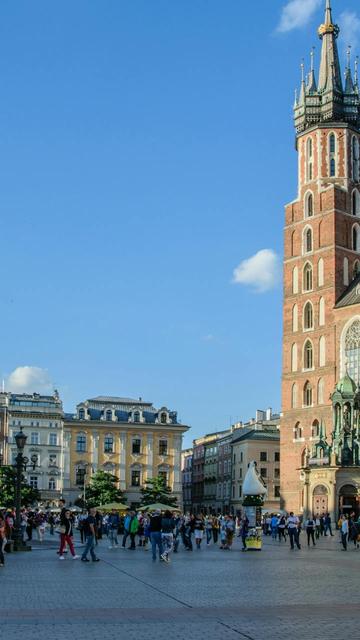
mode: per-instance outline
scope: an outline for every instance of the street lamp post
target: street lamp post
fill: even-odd
[[[16,514],[14,530],[14,551],[30,551],[32,548],[23,541],[21,527],[21,491],[22,475],[28,464],[29,460],[23,453],[27,438],[27,437],[23,432],[21,427],[20,430],[15,436],[16,443],[18,452],[15,461],[16,474],[15,495],[15,508]],[[36,468],[37,456],[31,456],[31,465],[34,470]]]

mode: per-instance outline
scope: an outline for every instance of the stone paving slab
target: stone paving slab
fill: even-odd
[[[288,639],[295,633],[303,638],[334,640],[358,637],[358,603],[357,590],[360,552],[350,547],[348,552],[342,552],[337,538],[320,540],[318,547],[291,552],[289,547],[266,539],[262,552],[241,554],[238,540],[231,552],[224,552],[212,545],[191,553],[181,550],[168,565],[152,562],[150,552],[139,548],[134,552],[122,549],[108,550],[106,540],[100,542],[97,552],[102,562],[85,564],[68,556],[65,561],[59,561],[56,552],[57,541],[48,540],[44,546],[35,544],[31,553],[7,555],[5,568],[0,571],[1,596],[0,601],[1,631],[12,640],[62,640],[66,638],[101,635],[101,640],[118,640],[120,635],[129,640],[143,638],[147,640],[188,640],[244,638],[248,640]]]

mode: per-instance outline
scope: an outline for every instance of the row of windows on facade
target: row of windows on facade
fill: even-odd
[[[262,478],[266,478],[271,476],[268,475],[268,469],[265,467],[261,468],[260,469],[260,474]],[[276,479],[280,478],[280,469],[278,468],[274,468],[274,478]],[[239,470],[239,479],[243,479],[243,470],[241,467]],[[234,467],[232,470],[232,478],[235,479],[236,477],[236,471]],[[220,468],[219,471],[220,473]]]
[[[12,419],[11,426],[15,427],[16,426],[23,426],[38,427],[43,426],[49,428],[58,428],[59,424],[60,423],[54,422],[56,423],[50,422],[31,421],[23,420],[16,420]]]
[[[43,444],[45,445],[58,446],[58,434],[56,433],[45,434],[49,436],[44,438],[44,434],[41,434],[38,432],[31,432],[30,437],[26,444],[29,444],[35,446]],[[17,431],[13,430],[10,437],[10,442],[15,444],[15,439],[14,437]],[[41,435],[43,435],[42,439]],[[47,440],[46,442],[43,440]]]
[[[103,443],[103,449],[104,453],[114,453],[115,449],[115,441],[113,435],[109,434],[105,435]],[[76,452],[87,452],[87,438],[86,434],[78,434],[76,438]],[[141,438],[133,437],[131,445],[132,449],[132,454],[141,454],[142,444]],[[159,455],[168,455],[168,441],[165,439],[160,439],[159,444],[158,451]]]
[[[130,418],[134,423],[139,423],[143,421],[143,416],[141,411],[135,411],[130,414]],[[116,416],[114,411],[109,409],[105,411],[104,416],[105,421],[116,421]],[[160,424],[167,424],[169,420],[168,412],[162,412],[160,415]],[[86,413],[85,409],[81,408],[78,411],[78,416],[79,420],[86,420]]]
[[[33,475],[29,477],[29,483],[31,487],[35,489],[39,489],[39,480],[38,476],[33,476]],[[56,491],[57,489],[57,480],[54,478],[49,478],[48,483],[48,490],[52,491]]]
[[[303,230],[302,241],[302,255],[306,255],[313,252],[314,248],[313,235],[313,230],[311,226],[307,225]],[[357,252],[360,252],[360,227],[358,223],[352,225],[351,234],[350,249]],[[295,248],[296,236],[296,231],[293,231],[291,237],[291,256],[293,257],[297,255]],[[321,246],[321,230],[320,225],[323,223],[320,223],[319,228],[319,249]],[[349,244],[347,240],[346,244]]]
[[[304,218],[310,218],[317,214],[316,213],[314,205],[314,196],[311,191],[307,191],[304,198]],[[351,214],[356,216],[360,216],[360,194],[358,189],[354,189],[351,194]]]
[[[304,436],[304,430],[300,423],[301,422],[297,422],[294,427],[293,430],[294,436],[294,440],[303,440]],[[311,438],[316,439],[318,439],[320,435],[320,427],[319,422],[316,418],[312,424],[310,428]]]
[[[312,370],[314,367],[314,350],[313,345],[310,339],[307,339],[303,346],[302,354],[303,370]],[[321,336],[319,340],[318,359],[318,366],[323,368],[326,364],[326,340],[324,336]],[[294,343],[291,348],[291,371],[294,372],[298,371],[298,345]]]
[[[337,177],[337,142],[335,133],[330,132],[327,139],[327,152],[328,172],[330,177]],[[359,171],[360,167],[359,158],[359,141],[357,137],[353,135],[351,143],[351,175],[354,182],[359,182]],[[314,174],[314,146],[312,137],[308,137],[306,141],[306,181],[310,182],[316,177]]]
[[[306,331],[314,329],[314,315],[313,302],[307,301],[303,308],[302,319],[302,323],[303,331]],[[319,326],[325,325],[325,302],[324,298],[320,298],[318,305],[318,322]],[[294,304],[292,311],[292,328],[293,332],[297,332],[299,328],[298,323],[299,314],[298,305]]]
[[[139,467],[131,470],[130,481],[132,487],[141,487],[142,483],[142,471]],[[83,486],[86,482],[87,476],[86,469],[82,468],[76,468],[76,477],[75,481],[78,486]],[[168,471],[159,469],[157,472],[157,476],[163,478],[166,484],[168,484]],[[109,468],[105,469],[110,472],[115,470],[114,466],[112,469]]]
[[[343,282],[345,286],[349,285],[350,277],[354,280],[360,272],[360,260],[355,260],[350,269],[349,259],[344,256],[343,263]],[[313,267],[310,262],[306,262],[303,267],[302,286],[302,292],[312,292],[314,283],[313,271]],[[317,265],[317,283],[318,287],[324,286],[324,262],[322,258],[320,258]],[[295,266],[292,273],[292,294],[299,294],[299,268]],[[325,303],[320,300],[319,305]],[[325,306],[324,308],[324,315],[325,313]]]
[[[47,458],[42,457],[43,461],[43,465],[49,464],[47,465],[50,467],[57,467],[58,465],[58,459],[57,454],[49,454]],[[41,459],[39,454],[33,454],[32,458],[33,458],[36,465],[36,466],[40,467],[41,465]],[[12,461],[12,465],[16,464],[17,451],[12,451],[11,454]]]
[[[306,381],[302,389],[302,407],[310,407],[314,405],[315,399],[315,395],[313,385],[308,381]],[[317,404],[319,405],[324,404],[324,379],[320,378],[317,383],[316,387],[317,393]],[[291,406],[293,409],[298,408],[298,387],[297,383],[293,383],[291,391]]]

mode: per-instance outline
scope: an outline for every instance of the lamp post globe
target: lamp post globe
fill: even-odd
[[[22,452],[24,449],[27,439],[27,438],[26,434],[23,433],[22,428],[21,428],[19,432],[14,436],[16,443],[18,451]]]

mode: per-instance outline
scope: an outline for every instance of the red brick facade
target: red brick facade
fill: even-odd
[[[312,449],[317,427],[322,420],[328,434],[332,431],[332,416],[330,396],[340,375],[340,350],[341,332],[347,321],[360,313],[360,304],[338,309],[333,308],[351,281],[360,256],[359,245],[353,235],[353,227],[359,222],[353,202],[353,190],[359,186],[358,175],[354,176],[353,159],[353,137],[360,139],[359,130],[346,123],[329,123],[314,126],[299,134],[297,141],[297,149],[299,156],[299,178],[298,199],[286,206],[284,242],[283,364],[281,440],[281,495],[283,508],[301,513],[303,505],[303,484],[299,475],[305,448]],[[312,350],[312,362],[306,362],[305,348],[307,340]],[[303,269],[312,270],[312,278],[307,277]],[[343,260],[348,259],[348,269]],[[309,206],[309,194],[313,199]]]

